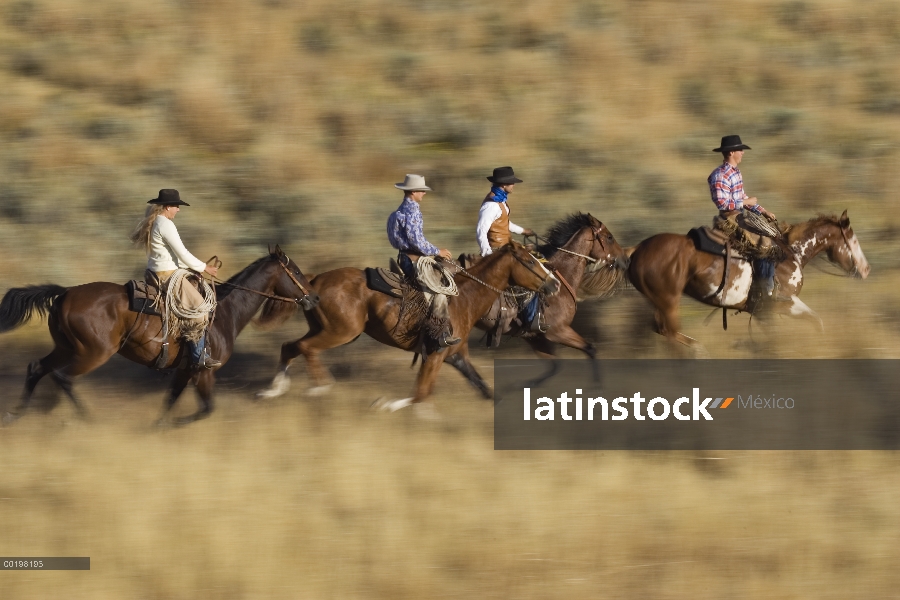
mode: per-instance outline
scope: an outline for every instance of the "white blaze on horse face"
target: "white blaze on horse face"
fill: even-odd
[[[861,278],[865,279],[868,275],[870,271],[870,267],[865,257],[855,233],[849,238],[848,242],[854,263]]]

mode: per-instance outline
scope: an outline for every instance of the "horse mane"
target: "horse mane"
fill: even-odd
[[[257,271],[260,264],[268,260],[271,260],[272,254],[269,254],[258,259],[227,280],[226,284],[232,284],[241,285],[253,274]],[[216,293],[217,301],[221,301],[237,288],[228,285],[220,284],[216,288]]]
[[[580,296],[594,298],[603,298],[612,296],[628,286],[627,273],[626,269],[618,268],[607,265],[594,270],[587,269],[579,285],[578,291]]]
[[[799,225],[790,225],[786,235],[789,243],[791,243],[806,233],[811,229],[821,225],[840,225],[840,218],[833,213],[829,215],[820,213],[807,221]]]
[[[589,214],[577,212],[565,217],[549,228],[545,236],[546,242],[536,248],[544,257],[549,258],[556,254],[557,250],[564,245],[579,231],[585,227],[593,227],[597,221]]]
[[[280,324],[293,315],[297,308],[296,304],[273,299],[266,299],[259,310],[258,317],[252,321],[255,326],[265,329],[270,329]],[[246,286],[246,281],[253,275],[258,272],[262,264],[273,259],[274,254],[268,254],[258,259],[228,279],[225,284],[219,284],[216,288],[217,301],[220,302],[231,294],[236,288],[229,284]]]
[[[586,297],[599,298],[612,296],[625,287],[627,283],[626,273],[624,269],[604,267],[597,269],[592,269],[589,263],[578,286],[579,295]],[[546,243],[538,246],[538,250],[545,258],[550,258],[557,254],[559,248],[563,246],[575,235],[585,227],[595,227],[599,221],[592,215],[580,212],[576,212],[565,217],[549,228],[545,237]]]

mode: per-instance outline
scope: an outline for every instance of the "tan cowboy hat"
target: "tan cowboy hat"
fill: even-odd
[[[414,174],[406,174],[404,182],[395,184],[395,187],[401,190],[408,191],[431,191],[431,188],[425,185],[425,180],[423,176]]]

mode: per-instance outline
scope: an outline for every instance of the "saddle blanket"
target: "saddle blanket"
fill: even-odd
[[[129,310],[148,315],[161,316],[154,306],[155,301],[158,294],[158,289],[149,286],[145,281],[139,280],[130,280],[125,285],[128,294],[129,302]]]

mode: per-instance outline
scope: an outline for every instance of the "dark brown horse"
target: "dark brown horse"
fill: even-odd
[[[544,311],[546,332],[532,332],[527,330],[527,325],[514,321],[505,333],[515,336],[520,335],[538,356],[549,359],[555,358],[556,345],[560,344],[582,351],[593,361],[597,355],[593,345],[585,340],[570,326],[576,313],[578,297],[602,296],[615,293],[624,279],[628,261],[626,253],[605,225],[591,215],[578,212],[568,216],[550,228],[538,250],[548,259],[546,265],[560,279],[562,286],[560,293],[547,299]],[[480,329],[491,331],[496,322],[482,318],[477,325]],[[558,366],[554,361],[552,370],[538,381],[553,375]]]
[[[259,394],[263,397],[273,397],[284,393],[289,387],[288,369],[292,361],[300,355],[305,356],[314,385],[309,393],[321,393],[327,390],[333,380],[318,358],[321,351],[349,343],[364,332],[381,343],[409,351],[419,352],[421,345],[417,336],[402,335],[398,326],[402,300],[367,288],[365,272],[354,268],[341,268],[320,274],[311,283],[321,297],[319,306],[305,312],[310,330],[301,339],[284,343],[281,352],[280,370],[269,389]],[[520,244],[512,243],[500,249],[465,272],[460,271],[454,277],[459,294],[449,298],[448,307],[454,334],[462,338],[461,343],[423,357],[413,397],[384,404],[384,408],[395,410],[407,405],[422,402],[431,394],[441,364],[446,361],[462,372],[487,398],[491,397],[490,389],[469,361],[467,338],[476,321],[485,313],[500,293],[510,285],[518,285],[552,294],[559,290],[559,281]]]
[[[64,391],[81,415],[85,411],[72,390],[72,379],[90,372],[107,362],[116,353],[145,366],[154,367],[163,345],[161,318],[130,311],[125,286],[106,282],[96,282],[68,288],[54,285],[33,286],[8,290],[0,304],[0,332],[8,331],[28,321],[34,313],[49,314],[48,324],[55,346],[50,355],[29,364],[22,403],[12,412],[4,415],[4,422],[14,420],[27,408],[34,389],[40,379],[49,374]],[[217,288],[217,306],[207,341],[213,357],[224,364],[231,355],[236,337],[263,306],[263,316],[275,312],[284,315],[285,310],[272,310],[270,306],[283,303],[311,308],[319,301],[299,267],[276,246],[275,251],[253,263]],[[188,383],[193,380],[198,392],[200,407],[196,413],[176,420],[175,424],[184,424],[209,416],[213,409],[214,370],[192,371],[186,363],[185,351],[177,339],[169,337],[170,357],[164,368],[177,368],[164,408],[161,423]]]
[[[644,240],[632,250],[628,275],[631,282],[655,307],[658,332],[672,339],[701,350],[698,343],[680,332],[679,301],[683,293],[711,306],[742,310],[746,308],[752,276],[751,262],[736,258],[730,260],[727,281],[722,285],[725,258],[697,250],[689,236],[663,233]],[[853,276],[864,279],[868,276],[870,268],[852,228],[846,211],[839,217],[821,216],[792,228],[786,235],[788,258],[776,266],[776,301],[770,303],[772,312],[809,318],[821,325],[821,319],[798,297],[803,285],[803,268],[816,256],[824,252],[827,259]]]

